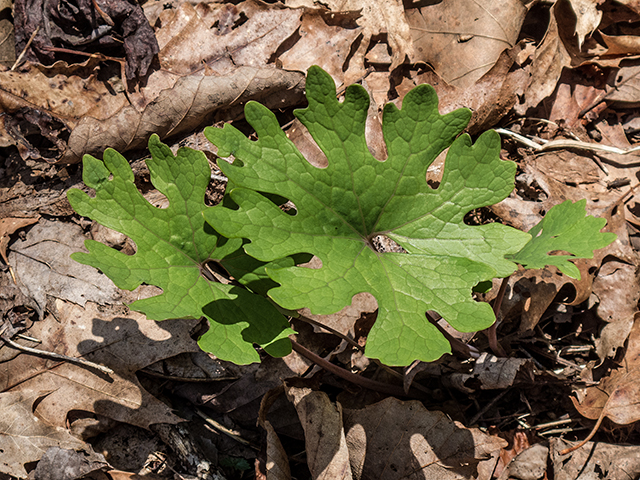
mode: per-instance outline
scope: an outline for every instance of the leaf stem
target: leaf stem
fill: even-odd
[[[496,317],[496,322],[487,329],[485,330],[489,343],[490,348],[495,355],[499,357],[507,357],[506,353],[502,347],[498,342],[497,335],[498,314],[502,304],[510,276],[503,278],[497,295],[494,301],[493,310]]]
[[[331,363],[307,349],[293,340],[291,340],[293,350],[324,369],[347,381],[367,389],[399,397],[408,397],[403,388],[374,380],[354,374],[338,366]]]

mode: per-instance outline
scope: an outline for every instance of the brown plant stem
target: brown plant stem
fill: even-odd
[[[293,350],[324,369],[336,375],[341,378],[359,386],[367,389],[399,397],[408,397],[403,388],[377,381],[358,375],[352,373],[338,366],[331,363],[307,349],[295,341],[291,340]]]
[[[502,304],[510,276],[509,277],[503,278],[497,295],[494,301],[493,310],[496,317],[496,322],[487,329],[485,330],[491,350],[497,357],[507,357],[506,353],[502,347],[498,342],[497,335],[498,314]]]

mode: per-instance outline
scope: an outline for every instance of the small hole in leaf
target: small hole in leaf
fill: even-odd
[[[234,279],[227,270],[217,261],[213,260],[209,260],[200,265],[200,270],[201,276],[210,281],[219,283],[228,284]]]
[[[385,235],[376,235],[371,239],[371,243],[375,251],[381,253],[408,253],[405,249],[393,240]]]
[[[485,207],[475,209],[466,214],[464,218],[464,223],[471,226],[484,225],[491,223],[500,223],[499,217],[494,214],[491,210]]]
[[[319,257],[313,256],[308,262],[304,263],[298,265],[298,267],[304,268],[315,269],[321,269],[323,265],[322,261]]]
[[[446,155],[447,155],[448,149],[446,149],[440,153],[427,169],[426,177],[426,181],[429,186],[434,190],[438,188],[440,184],[444,172]]]

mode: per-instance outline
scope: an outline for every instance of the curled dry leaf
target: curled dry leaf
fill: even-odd
[[[158,50],[158,46],[154,33],[139,4],[123,0],[81,0],[71,5],[64,1],[47,2],[42,0],[16,0],[14,7],[16,49],[18,56],[26,49],[25,58],[33,62],[52,63],[61,56],[52,49],[61,47],[70,50],[109,53],[114,49],[124,49],[126,60],[125,66],[126,78],[130,80],[145,76]]]

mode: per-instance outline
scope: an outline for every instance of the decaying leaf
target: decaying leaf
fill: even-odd
[[[11,475],[20,479],[28,479],[28,474],[25,468],[25,464],[39,461],[49,447],[55,447],[83,451],[86,458],[91,461],[106,464],[102,455],[95,453],[89,445],[73,436],[63,428],[58,428],[44,421],[33,414],[34,403],[46,397],[51,392],[34,390],[22,392],[4,392],[0,394],[0,409],[2,413],[0,419],[0,474]]]
[[[582,448],[572,452],[568,455],[560,453],[572,445],[572,443],[560,438],[555,438],[551,440],[550,450],[555,480],[574,480],[578,478],[604,478],[608,480],[628,480],[632,478],[637,478],[640,473],[640,447],[636,445],[615,445],[602,442],[589,442]]]
[[[127,80],[145,76],[158,50],[158,46],[153,30],[149,24],[139,4],[121,0],[100,1],[80,0],[72,7],[63,1],[55,2],[17,0],[14,5],[16,48],[17,56],[26,50],[26,60],[52,63],[61,55],[53,49],[62,47],[67,50],[85,51],[87,49],[92,52],[98,51],[109,53],[114,49],[123,49],[126,57],[125,69]]]
[[[452,373],[449,378],[453,386],[466,393],[472,393],[478,388],[483,390],[494,389],[505,389],[521,381],[529,383],[533,381],[533,364],[530,360],[519,358],[500,358],[483,352],[478,359],[476,359],[472,373]]]
[[[380,0],[373,2],[362,2],[358,0],[326,0],[321,3],[326,6],[333,12],[339,12],[358,11],[362,17],[358,19],[358,25],[363,27],[363,38],[350,63],[351,69],[345,76],[345,84],[349,84],[355,81],[364,74],[364,55],[373,36],[386,34],[391,52],[392,59],[390,70],[394,69],[404,61],[406,56],[413,58],[413,44],[411,40],[411,34],[405,16],[402,2],[398,0]],[[315,2],[311,0],[286,0],[286,4],[292,7],[316,7]]]
[[[449,419],[444,413],[427,411],[420,402],[414,401],[403,402],[394,398],[387,399],[359,410],[345,409],[343,413],[345,431],[352,471],[356,479],[369,479],[392,480],[404,478],[437,478],[443,480],[471,478],[477,475],[479,464],[484,461],[489,462],[489,471],[496,460],[500,449],[507,446],[507,442],[496,436],[490,436],[477,429],[469,429]]]
[[[585,389],[587,393],[579,399],[572,397],[572,402],[581,415],[597,421],[592,431],[585,440],[565,451],[574,450],[583,445],[591,439],[605,417],[620,425],[629,424],[640,420],[640,314],[636,314],[635,321],[628,338],[628,347],[619,369],[614,371],[608,376],[601,380],[599,384]]]
[[[407,20],[411,28],[414,46],[413,60],[431,64],[440,77],[450,85],[464,89],[472,85],[490,70],[504,50],[515,46],[527,9],[521,0],[484,1],[469,2],[454,0],[408,9],[406,13]]]
[[[305,432],[305,445],[307,452],[307,460],[313,478],[319,480],[351,480],[352,478],[349,456],[343,423],[342,408],[339,403],[333,404],[325,392],[313,391],[307,388],[286,387],[287,396],[295,407]]]
[[[123,300],[121,293],[115,286],[105,281],[104,276],[95,270],[79,264],[71,260],[70,255],[83,247],[84,234],[78,225],[42,219],[39,224],[32,228],[25,240],[19,240],[14,243],[9,259],[17,277],[18,285],[26,295],[34,299],[37,303],[40,316],[44,315],[48,298],[57,298],[67,300],[83,306],[89,300],[103,305],[118,303]]]
[[[46,424],[65,427],[69,410],[84,410],[145,428],[154,423],[175,423],[182,420],[171,412],[170,408],[150,394],[139,384],[135,372],[160,360],[186,352],[198,351],[198,345],[188,334],[196,321],[170,320],[158,323],[134,312],[124,313],[122,307],[101,307],[89,301],[84,308],[58,299],[56,319],[49,316],[37,322],[25,333],[42,341],[38,344],[20,339],[15,340],[25,345],[74,357],[81,357],[112,368],[116,373],[107,375],[82,366],[25,353],[0,364],[0,389],[24,392],[46,390],[51,392],[38,403],[36,413]]]

